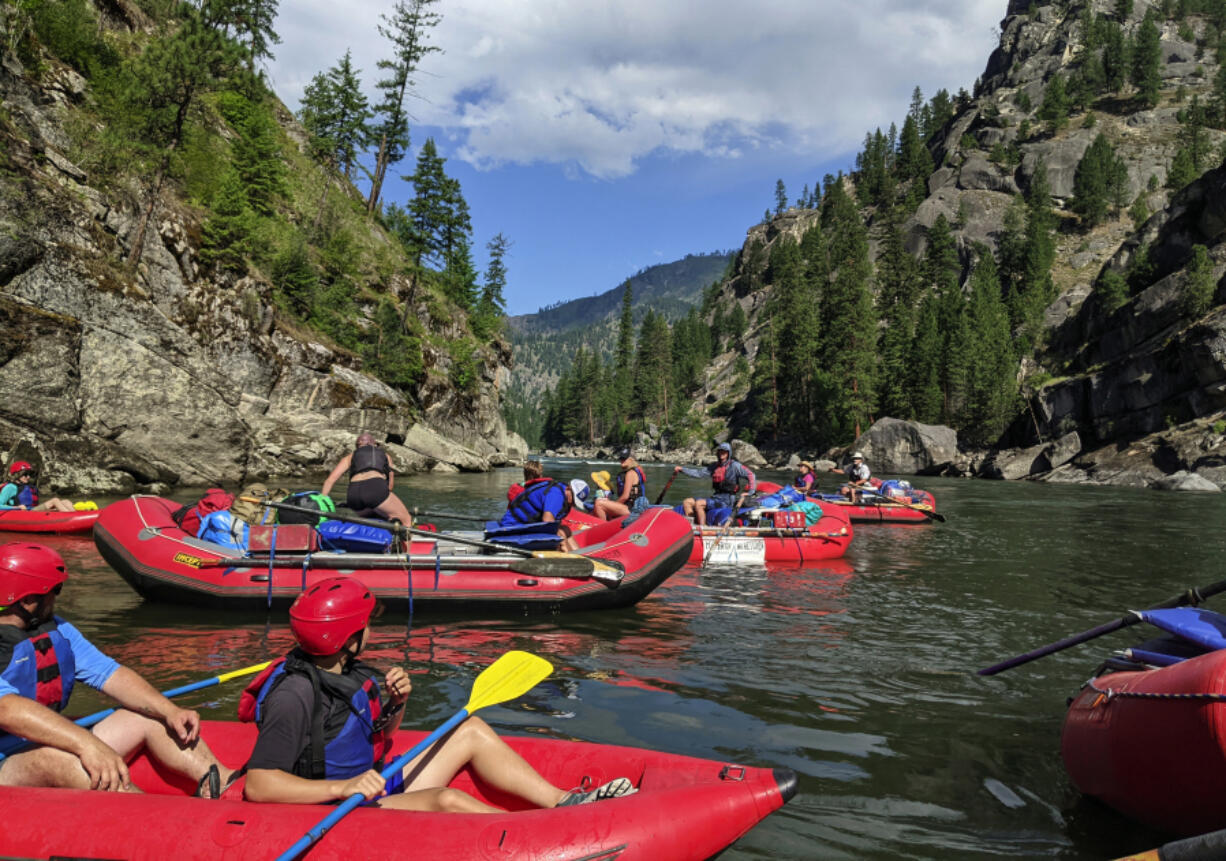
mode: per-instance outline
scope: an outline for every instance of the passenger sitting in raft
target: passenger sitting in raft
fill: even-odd
[[[412,526],[412,518],[404,503],[392,492],[394,484],[394,466],[387,452],[382,449],[370,433],[362,432],[356,439],[354,452],[343,456],[325,480],[321,489],[323,496],[329,496],[333,486],[348,472],[347,506],[360,516],[375,516],[391,521],[398,521],[406,526]]]
[[[616,498],[597,498],[592,511],[599,519],[606,520],[640,513],[648,508],[648,499],[646,493],[646,479],[642,469],[632,455],[631,449],[625,448],[619,452],[620,465],[621,469],[616,478]]]
[[[159,767],[197,781],[197,795],[218,798],[222,781],[232,771],[220,764],[200,735],[200,718],[195,711],[182,709],[154,689],[144,678],[98,650],[72,625],[54,613],[57,598],[68,578],[64,561],[53,549],[34,543],[13,543],[0,547],[0,750],[10,754],[0,762],[0,785],[58,787],[139,793],[131,784],[126,760],[145,747]],[[76,682],[84,683],[118,700],[120,708],[88,730],[62,716]],[[24,749],[18,744],[23,737],[31,743]]]
[[[861,489],[871,489],[871,473],[868,466],[864,462],[863,452],[855,451],[852,456],[853,463],[845,470],[833,467],[829,471],[835,473],[846,474],[848,481],[839,489],[841,494],[849,497],[852,502],[859,501]]]
[[[681,472],[691,477],[702,478],[710,477],[713,487],[713,495],[705,499],[686,498],[682,504],[685,515],[692,517],[699,526],[708,524],[708,513],[716,509],[727,509],[729,518],[736,515],[734,511],[743,482],[745,495],[755,493],[756,479],[753,472],[731,457],[731,446],[727,443],[720,443],[716,448],[717,461],[704,468],[675,467],[674,472]],[[727,518],[719,517],[719,523]]]
[[[290,608],[290,627],[298,647],[249,685],[239,706],[240,719],[256,721],[260,731],[242,781],[227,789],[225,797],[260,802],[327,804],[360,793],[374,806],[432,812],[494,813],[502,811],[447,785],[466,767],[481,781],[541,808],[569,806],[628,795],[637,791],[630,780],[621,776],[593,790],[564,790],[549,783],[501,739],[480,717],[471,716],[386,782],[379,772],[413,685],[402,667],[393,667],[380,682],[380,672],[358,659],[371,637],[370,620],[377,606],[372,593],[355,577],[324,579],[301,594]],[[335,722],[324,719],[338,712],[349,719]],[[381,688],[386,688],[388,700],[381,700]]]
[[[24,461],[16,461],[9,467],[9,480],[0,489],[0,509],[10,510],[15,509],[38,511],[72,512],[76,510],[72,503],[55,497],[39,502],[39,496],[35,483],[36,475],[32,465]]]
[[[558,549],[567,552],[575,550],[577,546],[571,538],[571,529],[561,522],[573,507],[579,507],[582,511],[591,491],[586,483],[577,479],[568,484],[540,475],[542,468],[538,461],[529,461],[525,466],[525,477],[531,472],[540,477],[526,480],[523,488],[509,503],[506,511],[497,524],[501,527],[513,528],[535,523],[558,523],[556,534],[560,540]],[[497,541],[497,536],[487,532],[487,538]]]
[[[801,461],[799,465],[799,473],[792,483],[792,485],[806,495],[814,494],[817,490],[816,483],[816,476],[814,472],[812,463],[805,461]]]

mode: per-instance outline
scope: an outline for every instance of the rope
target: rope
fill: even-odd
[[[1205,700],[1226,702],[1226,694],[1207,692],[1181,693],[1165,693],[1122,690],[1117,691],[1111,688],[1100,688],[1095,684],[1095,680],[1091,679],[1086,686],[1100,695],[1091,706],[1096,707],[1104,701],[1108,702],[1115,698],[1127,698],[1169,700]]]

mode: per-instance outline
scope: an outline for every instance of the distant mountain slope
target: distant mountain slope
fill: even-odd
[[[531,443],[542,416],[537,406],[542,393],[555,385],[560,374],[580,346],[610,356],[615,344],[624,289],[628,283],[632,290],[634,320],[636,328],[649,308],[674,320],[701,303],[704,289],[725,278],[736,255],[734,251],[688,255],[681,260],[645,268],[620,285],[598,295],[563,302],[543,309],[534,314],[508,317],[508,328],[513,354],[511,380],[504,397],[504,412],[509,424]]]

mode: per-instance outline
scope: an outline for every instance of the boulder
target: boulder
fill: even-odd
[[[863,452],[874,474],[937,474],[958,456],[957,435],[953,428],[883,417],[877,421],[854,443],[854,448]],[[849,454],[852,449],[848,448],[844,454]]]
[[[1154,481],[1151,486],[1155,489],[1177,491],[1221,492],[1219,486],[1196,473],[1181,470],[1171,475]]]
[[[1002,449],[991,454],[980,467],[980,477],[1001,480],[1016,480],[1025,478],[1035,473],[1045,471],[1039,466],[1046,445],[1037,445],[1020,449]]]
[[[1043,447],[1035,463],[1036,471],[1041,472],[1048,472],[1062,466],[1072,460],[1083,449],[1079,434],[1074,430]]]
[[[767,466],[767,462],[755,446],[742,440],[735,439],[730,442],[733,458],[751,469],[759,469]]]

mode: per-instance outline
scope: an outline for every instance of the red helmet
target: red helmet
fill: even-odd
[[[290,628],[301,648],[308,654],[326,656],[340,651],[350,636],[363,630],[376,606],[375,598],[366,586],[354,577],[333,577],[318,582],[299,595],[290,609]]]
[[[34,468],[30,463],[23,461],[16,461],[9,467],[9,475],[12,476],[24,471],[34,472]]]
[[[31,595],[44,595],[67,580],[66,566],[63,559],[57,552],[43,545],[31,543],[11,543],[0,547],[0,607],[7,607]]]

